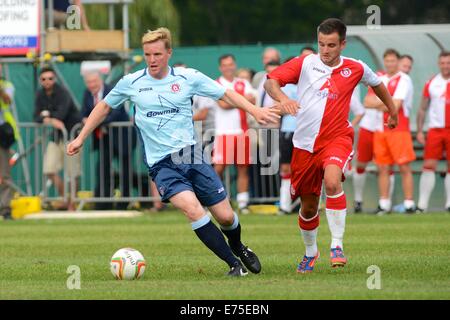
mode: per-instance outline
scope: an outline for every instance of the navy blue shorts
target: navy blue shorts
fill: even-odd
[[[216,204],[228,197],[225,189],[219,177],[211,165],[205,162],[200,151],[194,153],[190,148],[192,152],[184,158],[182,150],[176,154],[183,157],[184,162],[180,163],[179,156],[174,163],[172,155],[169,155],[160,161],[154,164],[149,170],[149,174],[156,185],[162,201],[167,203],[171,197],[183,191],[188,190],[194,192],[202,205],[208,207]]]

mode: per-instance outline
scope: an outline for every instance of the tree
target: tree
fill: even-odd
[[[174,46],[180,43],[179,39],[180,21],[178,11],[171,0],[136,0],[129,6],[130,36],[130,44],[131,48],[137,48],[141,46],[140,40],[143,34],[150,29],[155,29],[162,26],[167,27],[172,31],[172,35]],[[85,5],[86,13],[91,29],[108,29],[108,7],[101,4],[94,5]],[[115,17],[115,29],[121,29],[122,25],[122,13],[121,6],[116,5],[114,9]]]

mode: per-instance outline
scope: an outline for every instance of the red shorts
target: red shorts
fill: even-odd
[[[321,192],[322,182],[326,166],[333,164],[339,166],[342,170],[342,182],[345,178],[344,173],[353,156],[353,134],[349,135],[337,137],[334,141],[315,153],[311,153],[305,150],[294,148],[291,164],[291,197],[294,199],[302,195],[308,195],[312,194],[320,196]]]
[[[359,134],[357,146],[357,160],[358,162],[367,163],[373,160],[373,145],[374,133],[366,129],[362,128],[359,129]]]
[[[247,165],[251,164],[251,149],[250,136],[243,134],[238,135],[222,135],[216,136],[214,143],[213,158],[213,164],[239,165]]]
[[[447,160],[450,160],[450,128],[431,128],[428,132],[425,146],[424,155],[424,160],[430,160],[432,159],[437,160],[441,159],[445,150]]]

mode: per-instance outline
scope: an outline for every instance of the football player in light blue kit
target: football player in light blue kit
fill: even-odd
[[[275,108],[258,108],[233,91],[225,89],[213,80],[196,70],[183,68],[171,68],[168,63],[172,53],[170,31],[164,27],[144,34],[142,41],[144,56],[147,64],[146,68],[123,77],[105,98],[95,106],[78,137],[67,146],[67,155],[73,155],[80,151],[85,140],[89,135],[105,118],[112,108],[118,108],[124,101],[129,100],[135,104],[135,123],[144,151],[144,160],[164,202],[170,202],[184,213],[191,223],[193,230],[205,245],[230,266],[229,276],[243,276],[247,274],[246,268],[255,273],[260,273],[261,267],[258,257],[241,242],[241,229],[238,217],[231,207],[221,181],[210,164],[204,161],[200,148],[194,147],[195,143],[192,116],[192,96],[197,95],[209,97],[216,100],[221,99],[250,113],[260,123],[276,122],[279,117]],[[212,222],[202,206],[207,207],[220,225],[220,230]],[[228,245],[223,235],[228,238]],[[201,152],[193,152],[197,148]]]

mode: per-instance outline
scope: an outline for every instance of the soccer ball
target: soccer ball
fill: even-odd
[[[110,266],[110,270],[117,280],[132,280],[139,279],[143,275],[145,270],[146,264],[145,260],[142,254],[138,251],[134,249],[130,248],[123,248],[114,253],[111,259]]]

